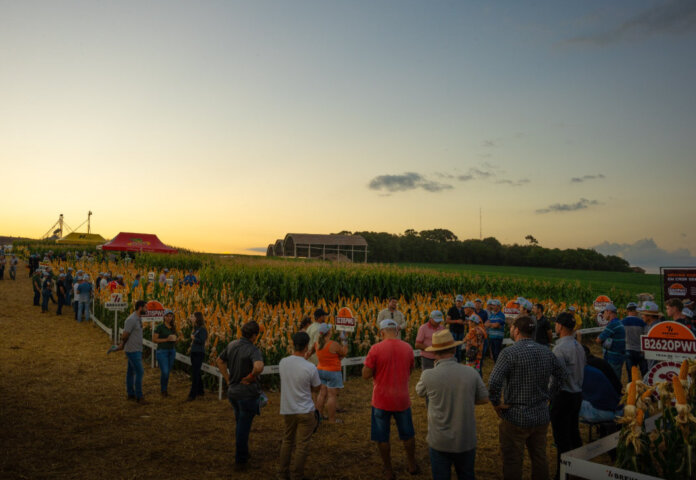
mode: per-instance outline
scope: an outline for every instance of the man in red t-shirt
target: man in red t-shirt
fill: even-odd
[[[373,379],[374,386],[372,398],[371,439],[378,443],[378,449],[384,465],[386,478],[391,479],[395,478],[392,468],[389,437],[391,416],[395,419],[400,439],[403,441],[407,456],[409,474],[415,474],[420,471],[415,459],[415,433],[413,425],[409,392],[409,378],[414,366],[414,355],[411,346],[398,338],[397,325],[391,318],[380,321],[380,342],[372,346],[367,356],[362,372],[363,379]]]

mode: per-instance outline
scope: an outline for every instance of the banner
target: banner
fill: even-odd
[[[162,321],[164,317],[164,312],[165,308],[160,302],[153,300],[146,303],[147,312],[141,317],[142,321],[150,321],[154,322],[158,321]]]
[[[662,276],[663,296],[664,301],[674,298],[680,299],[682,302],[686,300],[696,301],[696,267],[686,267],[682,268],[662,267],[661,272]]]

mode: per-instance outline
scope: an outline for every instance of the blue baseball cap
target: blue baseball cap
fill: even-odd
[[[462,307],[467,308],[475,309],[475,306],[473,302],[471,301],[467,301],[464,305],[464,306]]]
[[[330,331],[331,327],[331,325],[327,323],[320,323],[318,329],[319,333],[324,334],[328,333]]]
[[[607,311],[613,312],[617,312],[617,308],[616,307],[613,303],[609,303],[603,308],[602,312]]]
[[[444,320],[442,312],[438,310],[435,310],[430,313],[430,319],[431,317],[434,321],[439,323],[443,321]]]
[[[638,306],[637,303],[633,302],[629,302],[626,306],[626,309],[630,310],[631,309],[637,309]]]
[[[461,295],[456,295],[455,300],[456,301],[462,301],[462,302],[464,301],[464,297]]]

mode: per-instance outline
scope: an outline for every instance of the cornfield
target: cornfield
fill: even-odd
[[[263,353],[267,364],[276,364],[289,353],[292,333],[296,332],[303,317],[312,315],[316,308],[321,307],[334,316],[341,307],[348,306],[358,319],[356,329],[349,337],[349,357],[366,355],[369,347],[379,339],[376,319],[380,310],[386,308],[389,294],[375,295],[345,295],[351,283],[359,286],[358,292],[368,292],[372,284],[379,293],[390,289],[379,286],[400,281],[400,272],[369,266],[344,281],[331,270],[334,266],[307,267],[303,265],[291,267],[289,273],[283,274],[274,265],[244,266],[230,278],[231,267],[203,269],[200,285],[186,286],[180,283],[186,272],[176,269],[169,271],[173,286],[147,281],[147,272],[139,270],[137,266],[112,263],[98,264],[85,262],[74,267],[86,271],[94,281],[99,271],[108,270],[123,275],[127,287],[121,288],[131,306],[139,299],[160,301],[165,307],[174,310],[177,330],[181,333],[177,351],[184,352],[189,348],[191,326],[187,320],[194,311],[201,311],[205,318],[209,334],[208,355],[211,362],[228,343],[239,336],[241,326],[247,321],[256,320],[263,329],[257,344]],[[511,282],[518,290],[511,289],[505,294],[482,294],[480,288],[474,291],[430,292],[425,288],[415,292],[418,278],[431,288],[438,286],[438,280],[425,276],[420,272],[408,272],[401,279],[411,290],[408,296],[402,293],[399,299],[399,310],[403,312],[407,323],[403,338],[413,344],[419,327],[426,322],[431,311],[436,309],[446,312],[454,303],[454,293],[462,293],[466,300],[496,298],[504,303],[520,295],[544,305],[547,316],[553,317],[573,304],[585,327],[595,326],[592,306],[578,302],[566,303],[547,297],[536,297],[529,294],[535,287],[525,288],[524,282]],[[114,313],[105,311],[102,304],[109,299],[111,291],[107,288],[100,292],[95,303],[95,314],[107,324],[113,323]],[[265,288],[274,301],[255,298]],[[142,274],[140,285],[134,288],[130,287],[137,272]],[[311,292],[314,288],[321,293],[301,298],[300,292]],[[118,318],[121,323],[130,312],[120,312]],[[317,272],[325,273],[330,280],[323,279]],[[326,288],[331,282],[339,288]],[[290,279],[297,279],[294,286]]]

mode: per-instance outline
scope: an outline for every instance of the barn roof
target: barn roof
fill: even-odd
[[[366,241],[361,235],[336,235],[314,234],[304,234],[290,233],[286,235],[285,240],[286,241],[290,238],[295,245],[335,245],[358,246],[368,246]]]

